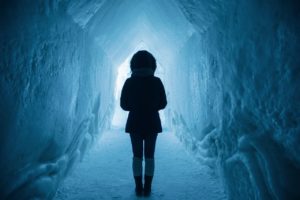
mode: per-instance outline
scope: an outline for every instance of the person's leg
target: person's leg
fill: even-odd
[[[157,136],[157,134],[151,134],[145,138],[145,146],[144,150],[145,160],[145,175],[144,177],[145,181],[144,190],[144,194],[145,196],[149,196],[151,192],[152,179],[153,179],[155,165],[154,158],[155,148]]]
[[[139,196],[142,195],[143,190],[142,177],[142,172],[143,168],[142,164],[143,156],[143,139],[140,135],[135,133],[131,133],[130,135],[132,147],[133,155],[132,168],[136,186],[135,190],[137,195]]]
[[[145,175],[153,176],[154,172],[154,157],[156,141],[157,137],[157,134],[152,134],[146,137],[145,138],[145,146],[144,150],[145,160],[146,165],[145,168]]]

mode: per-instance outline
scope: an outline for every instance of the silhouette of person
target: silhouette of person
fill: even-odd
[[[164,87],[160,79],[154,76],[154,73],[156,69],[156,60],[152,54],[147,51],[143,50],[135,53],[130,62],[130,67],[132,72],[131,77],[126,80],[122,89],[120,102],[122,109],[129,112],[125,132],[130,133],[133,155],[132,168],[135,181],[135,190],[137,197],[142,195],[147,196],[151,195],[151,186],[154,173],[154,156],[157,134],[163,131],[158,111],[165,108],[167,104],[166,96]],[[142,163],[143,159],[143,153],[145,158],[144,187],[142,181],[143,167]]]

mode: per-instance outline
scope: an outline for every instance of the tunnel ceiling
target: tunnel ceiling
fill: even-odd
[[[76,4],[71,1],[68,5],[68,12],[76,23],[85,28],[95,39],[100,46],[104,47],[107,54],[117,66],[121,63],[132,53],[140,47],[146,47],[154,53],[159,51],[158,60],[166,60],[166,58],[171,58],[171,54],[174,54],[174,50],[179,49],[190,36],[194,33],[194,29],[181,11],[176,1],[153,1],[147,0],[141,1],[137,0],[129,1],[107,1],[95,0],[93,1],[84,1],[80,4]]]

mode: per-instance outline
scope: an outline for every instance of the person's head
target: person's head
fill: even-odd
[[[157,66],[156,65],[156,60],[152,54],[145,50],[141,50],[141,51],[136,52],[133,56],[130,62],[130,67],[133,72],[136,68],[137,69],[145,68],[153,70],[153,72],[155,71]]]

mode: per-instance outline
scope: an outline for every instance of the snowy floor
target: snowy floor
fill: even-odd
[[[84,159],[82,163],[78,164],[71,175],[66,179],[58,191],[55,198],[57,200],[71,199],[76,200],[126,199],[130,200],[136,199],[134,191],[134,182],[132,177],[131,166],[132,155],[129,136],[121,131],[112,131],[104,133],[99,142]],[[153,200],[157,199],[170,200],[215,200],[226,199],[221,187],[219,181],[210,176],[206,168],[197,163],[184,149],[175,136],[171,133],[161,133],[158,138],[156,152],[156,167],[153,182],[152,196],[146,199]]]

